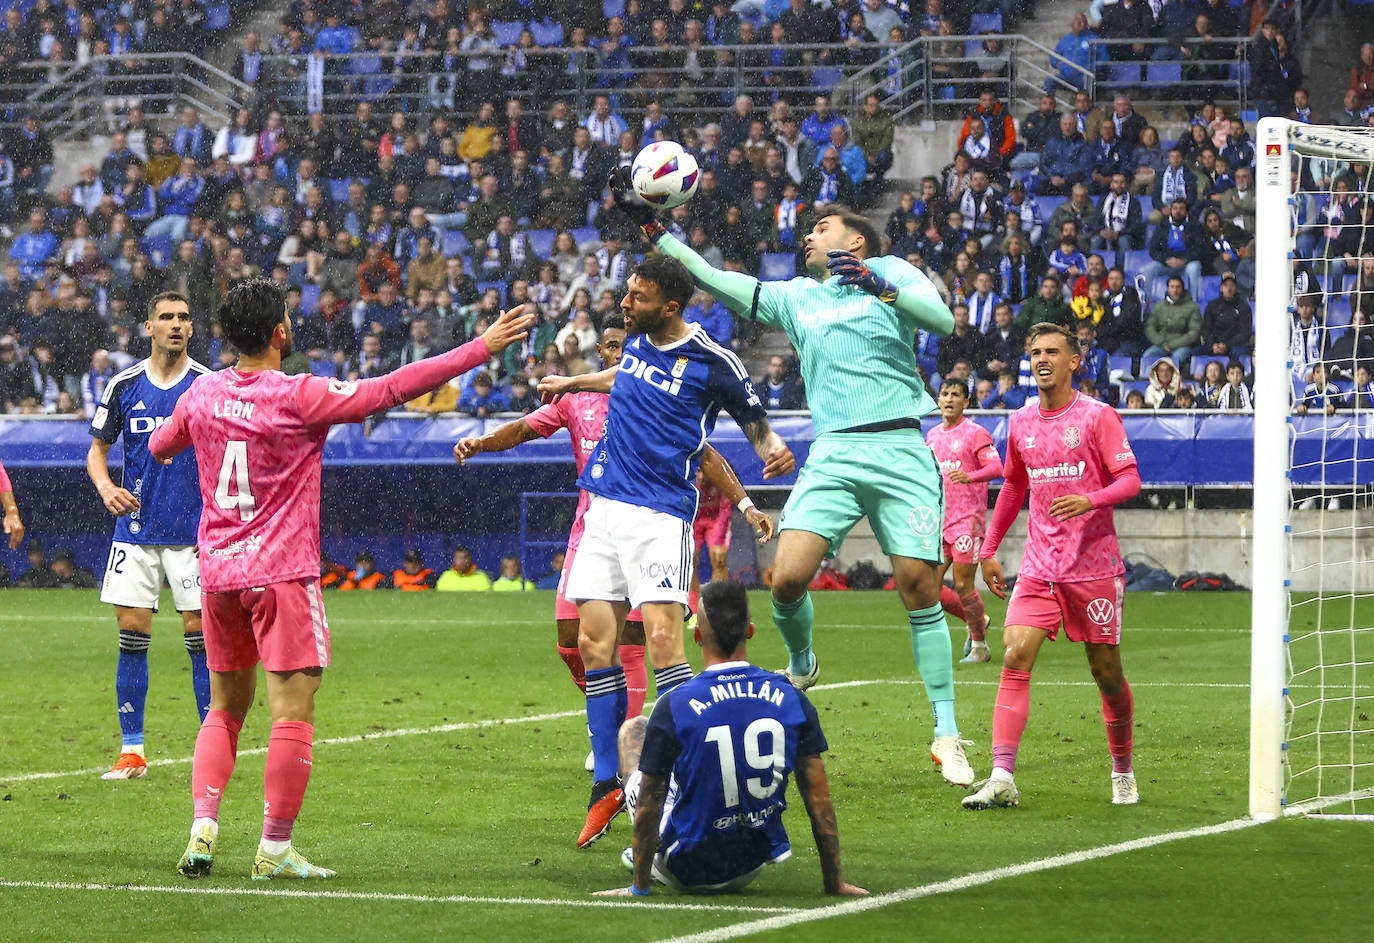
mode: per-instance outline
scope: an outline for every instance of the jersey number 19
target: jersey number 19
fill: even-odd
[[[255,514],[256,502],[251,490],[248,474],[248,463],[246,451],[246,442],[241,440],[229,440],[226,444],[226,448],[215,493],[216,502],[219,508],[229,510],[237,508],[242,523],[250,522]],[[230,492],[231,479],[234,483],[235,493]]]
[[[752,721],[744,730],[744,756],[747,763],[753,770],[772,773],[767,780],[761,777],[751,777],[744,782],[752,797],[761,800],[769,798],[777,789],[783,778],[785,735],[781,722],[769,716]],[[727,808],[737,807],[740,803],[732,732],[728,725],[721,725],[708,728],[704,741],[715,743],[718,750],[724,799]],[[766,754],[761,751],[760,739],[765,734],[769,736],[770,748]]]

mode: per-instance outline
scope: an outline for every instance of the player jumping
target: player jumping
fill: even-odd
[[[984,581],[1000,599],[1008,594],[995,552],[1030,490],[1029,524],[1024,556],[1005,619],[1005,657],[992,720],[993,772],[977,791],[963,799],[965,809],[1017,806],[1020,796],[1013,780],[1017,750],[1027,722],[1031,671],[1043,641],[1055,639],[1061,622],[1070,641],[1083,642],[1092,674],[1099,688],[1112,766],[1112,803],[1133,804],[1140,800],[1132,767],[1133,700],[1120,658],[1124,571],[1115,533],[1112,507],[1138,494],[1142,483],[1120,418],[1113,407],[1074,391],[1071,380],[1081,361],[1077,336],[1059,324],[1041,323],[1031,328],[1026,349],[1040,395],[1012,415],[1009,426],[1005,485],[998,496],[989,530],[980,552]]]
[[[507,423],[480,437],[462,438],[453,449],[460,466],[477,453],[505,451],[536,438],[548,438],[560,429],[568,428],[577,470],[580,475],[604,433],[609,396],[590,390],[566,395],[520,419]],[[574,683],[585,693],[585,669],[578,647],[578,610],[566,595],[567,580],[581,540],[586,509],[592,495],[581,490],[560,576],[555,605],[559,656],[568,666]],[[617,649],[627,684],[627,717],[641,715],[647,689],[644,628],[640,611],[632,609],[626,616],[625,633]],[[729,507],[748,500],[730,465],[708,444],[702,455],[701,472],[714,477],[719,487],[733,495]],[[623,315],[607,318],[596,351],[604,367],[609,368],[619,365],[626,337]],[[744,513],[760,535],[761,542],[767,542],[773,535],[773,520],[749,504]]]
[[[119,635],[115,690],[122,745],[116,764],[101,777],[110,780],[139,778],[145,775],[144,716],[149,683],[148,657],[153,618],[165,578],[182,619],[185,646],[190,658],[194,701],[202,722],[209,707],[210,690],[201,620],[201,578],[195,543],[201,505],[195,453],[189,450],[166,466],[154,459],[147,448],[153,431],[171,416],[177,402],[197,378],[212,371],[187,356],[194,327],[186,297],[166,291],[151,298],[144,327],[152,338],[152,355],[116,375],[106,387],[89,429],[92,439],[85,466],[107,510],[115,517],[115,527],[101,593],[101,602],[114,605]],[[109,472],[108,457],[111,445],[123,435],[123,485],[116,485]]]
[[[258,661],[264,665],[272,723],[264,780],[265,800],[262,837],[251,872],[255,880],[334,877],[333,871],[311,865],[290,843],[311,773],[315,695],[330,659],[330,637],[320,589],[319,511],[322,452],[331,424],[356,421],[406,402],[480,364],[523,335],[534,319],[517,308],[502,314],[480,338],[447,353],[407,365],[385,376],[354,382],[280,373],[281,359],[292,352],[293,335],[282,289],[267,279],[241,281],[228,291],[217,315],[225,336],[241,354],[235,367],[199,378],[179,401],[169,421],[154,433],[148,448],[163,463],[194,444],[204,507],[199,530],[207,659],[211,674],[211,707],[197,737],[192,774],[194,814],[190,842],[177,867],[187,878],[207,874],[213,863],[221,798],[234,769],[238,733],[255,698]]]
[[[966,622],[969,635],[963,663],[981,663],[991,660],[986,639],[987,620],[982,599],[976,587],[976,555],[983,536],[987,506],[988,482],[1003,475],[1002,462],[990,435],[983,427],[963,416],[969,399],[967,385],[960,379],[947,379],[941,385],[938,401],[943,423],[926,434],[926,441],[938,460],[945,479],[945,511],[942,541],[944,561],[938,571],[943,593],[943,577],[951,568],[957,607],[951,611]],[[942,600],[947,611],[952,608]]]
[[[879,256],[879,234],[865,218],[833,203],[821,215],[804,241],[808,277],[766,283],[741,273],[718,270],[664,229],[649,206],[634,196],[625,167],[613,172],[609,184],[617,203],[659,251],[684,263],[695,280],[737,316],[785,331],[799,355],[816,437],[808,460],[785,507],[773,571],[773,617],[789,652],[788,679],[804,690],[816,682],[819,669],[812,647],[813,607],[807,588],[824,557],[836,554],[849,531],[866,515],[893,568],[897,591],[908,616],[913,653],[936,719],[931,754],[948,782],[967,787],[975,777],[964,753],[955,717],[950,633],[940,602],[942,498],[939,468],[921,433],[921,418],[935,409],[917,370],[914,346],[918,327],[943,337],[951,332],[954,318],[927,277],[901,258]]]
[[[704,672],[657,702],[650,717],[629,719],[620,732],[621,769],[626,778],[627,806],[634,816],[634,839],[625,859],[635,874],[631,885],[600,894],[647,896],[653,881],[693,894],[741,891],[768,866],[791,856],[790,841],[782,822],[788,776],[795,771],[797,789],[810,818],[820,860],[825,892],[840,895],[866,895],[867,891],[843,881],[835,816],[823,759],[827,744],[814,707],[803,693],[747,660],[746,645],[754,632],[743,587],[716,581],[704,587],[695,637],[703,652]]]
[[[722,407],[730,413],[765,463],[764,477],[789,473],[796,462],[770,424],[740,358],[681,317],[692,293],[691,278],[680,262],[656,254],[645,259],[632,273],[621,305],[630,337],[618,368],[580,377],[549,377],[540,382],[541,394],[558,395],[590,389],[611,393],[604,435],[577,482],[590,495],[582,542],[567,581],[566,595],[577,603],[580,620],[579,646],[586,669],[587,712],[594,757],[594,780],[587,818],[576,845],[584,848],[605,834],[624,803],[615,742],[626,713],[625,679],[614,647],[630,607],[642,612],[658,698],[692,677],[683,644],[683,623],[692,568],[691,529],[698,499],[693,480],[706,440]]]

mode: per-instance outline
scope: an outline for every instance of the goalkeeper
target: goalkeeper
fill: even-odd
[[[768,284],[743,274],[718,270],[664,230],[649,206],[632,193],[627,168],[613,172],[609,184],[616,202],[659,251],[684,263],[698,285],[723,302],[736,316],[785,331],[799,355],[816,438],[784,511],[773,573],[773,617],[790,655],[784,674],[801,691],[818,678],[818,662],[812,650],[813,605],[806,588],[825,556],[835,554],[849,531],[865,515],[892,564],[897,590],[908,616],[914,657],[936,716],[931,754],[947,781],[967,787],[975,778],[963,751],[955,718],[951,637],[939,602],[937,567],[942,559],[942,482],[940,469],[921,432],[921,417],[936,409],[917,371],[914,347],[918,327],[942,337],[951,333],[954,319],[930,281],[912,265],[894,257],[879,257],[878,231],[863,217],[834,203],[823,211],[804,240],[807,276]]]

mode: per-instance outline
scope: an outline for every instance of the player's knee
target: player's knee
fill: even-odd
[[[772,592],[775,600],[784,604],[790,604],[797,601],[805,593],[810,580],[810,575],[791,571],[775,565],[773,576]]]

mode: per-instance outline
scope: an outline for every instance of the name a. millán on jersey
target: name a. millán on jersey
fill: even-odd
[[[731,680],[731,675],[721,676],[720,683],[712,684],[710,689],[712,700],[709,704],[693,698],[689,701],[689,705],[696,715],[700,715],[716,703],[743,698],[753,698],[766,700],[780,707],[784,700],[784,690],[779,686],[775,686],[765,679],[757,688],[752,680],[748,681]]]
[[[214,418],[234,418],[251,419],[255,409],[254,403],[237,400],[226,400],[214,404]]]

